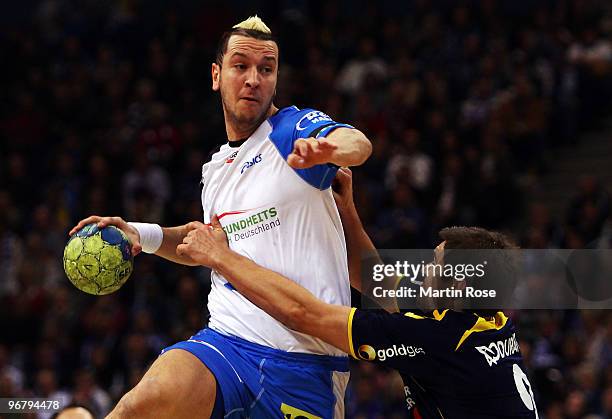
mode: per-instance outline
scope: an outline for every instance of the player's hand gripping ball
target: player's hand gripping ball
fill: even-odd
[[[73,235],[68,242],[64,250],[63,259],[63,266],[69,280],[79,289],[87,293],[95,295],[105,295],[116,291],[127,281],[133,270],[133,256],[131,250],[131,245],[126,235],[119,229],[113,226],[107,226],[101,229],[95,223],[87,225]]]

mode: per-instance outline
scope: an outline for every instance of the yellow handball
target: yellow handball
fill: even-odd
[[[87,293],[95,295],[103,295],[115,292],[127,281],[133,270],[133,257],[129,240],[121,230],[113,226],[108,226],[100,229],[96,224],[89,224],[73,235],[68,242],[64,250],[63,259],[63,265],[67,276],[74,286]]]

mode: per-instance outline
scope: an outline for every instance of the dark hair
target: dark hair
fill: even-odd
[[[445,249],[519,249],[514,241],[505,234],[493,231],[490,231],[480,227],[473,227],[457,226],[442,229],[439,233],[440,238],[445,241]]]
[[[224,32],[220,39],[217,49],[216,58],[216,62],[220,67],[222,64],[223,58],[227,50],[229,40],[231,36],[236,35],[243,36],[265,41],[272,41],[278,44],[278,43],[272,34],[252,29],[247,29],[237,28],[229,31]]]
[[[470,278],[466,284],[477,289],[490,288],[493,281],[498,295],[490,300],[486,301],[482,299],[469,299],[463,300],[469,305],[469,309],[477,314],[485,316],[491,316],[501,309],[511,296],[516,284],[516,277],[518,264],[516,251],[519,247],[510,237],[500,232],[490,231],[480,227],[461,227],[443,228],[439,233],[440,238],[445,241],[444,250],[444,264],[469,264],[476,265],[483,262],[482,256],[486,254],[486,270],[489,274],[481,278],[475,277]],[[456,252],[460,249],[471,250],[487,250],[481,254],[477,252]]]

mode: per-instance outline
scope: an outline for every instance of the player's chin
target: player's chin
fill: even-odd
[[[265,112],[258,103],[257,106],[245,106],[240,108],[237,113],[238,120],[244,123],[251,124],[258,123],[256,122],[261,122],[262,118],[265,114]]]

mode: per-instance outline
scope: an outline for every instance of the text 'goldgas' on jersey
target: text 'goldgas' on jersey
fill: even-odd
[[[230,247],[260,265],[288,277],[309,290],[320,299],[333,304],[350,305],[350,296],[345,239],[339,215],[330,187],[337,170],[336,166],[325,164],[306,169],[292,169],[286,160],[298,138],[324,137],[336,128],[351,126],[334,122],[324,113],[310,109],[300,110],[294,106],[283,109],[262,123],[246,141],[225,143],[202,167],[202,204],[206,224],[216,213],[228,237]],[[218,273],[212,272],[212,289],[208,299],[208,306],[211,316],[209,326],[222,333],[237,336],[252,342],[282,350],[334,355],[345,355],[336,348],[310,336],[291,331],[254,305],[239,293]]]
[[[514,327],[509,319],[501,312],[487,319],[471,313],[446,310],[428,315],[424,313],[390,313],[380,310],[364,310],[352,309],[349,319],[349,331],[351,355],[357,359],[373,361],[397,370],[403,378],[406,400],[411,418],[435,419],[538,418],[532,387],[526,375]]]

